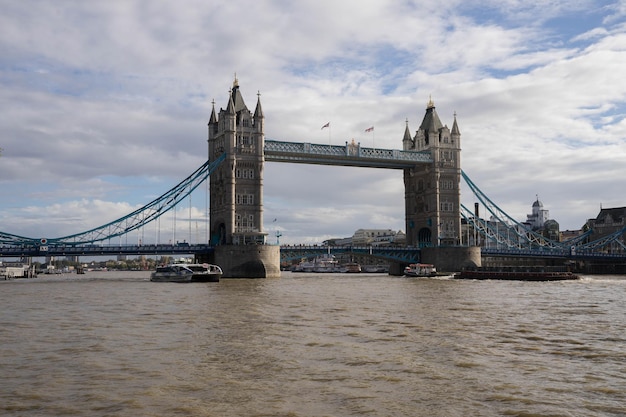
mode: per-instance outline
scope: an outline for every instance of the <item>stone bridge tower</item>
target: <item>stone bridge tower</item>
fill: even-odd
[[[266,234],[263,230],[263,179],[264,157],[264,118],[259,95],[254,113],[247,108],[239,88],[239,81],[235,78],[226,108],[221,110],[216,114],[214,102],[208,125],[208,144],[209,160],[214,160],[226,152],[226,160],[210,175],[210,244],[215,247],[215,261],[224,269],[224,276],[250,278],[280,276],[280,247],[266,245]]]
[[[267,235],[263,232],[262,181],[264,162],[264,119],[259,96],[254,114],[247,108],[240,91],[237,79],[234,80],[226,109],[220,109],[218,117],[213,106],[209,122],[208,142],[209,146],[209,160],[215,159],[225,152],[227,158],[210,176],[210,215],[211,244],[263,244]]]
[[[433,161],[432,165],[422,165],[404,170],[406,227],[407,245],[423,247],[459,245],[461,234],[460,205],[460,180],[461,174],[460,155],[461,149],[460,134],[455,115],[452,130],[442,124],[431,99],[428,103],[424,117],[416,134],[412,137],[407,123],[403,140],[403,150],[422,151],[430,151]]]

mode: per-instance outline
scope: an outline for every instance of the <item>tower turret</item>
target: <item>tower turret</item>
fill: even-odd
[[[408,117],[406,120],[406,125],[404,134],[403,139],[403,150],[413,150],[415,147],[415,142],[414,144],[412,137],[411,139],[411,134],[409,128],[408,121]]]
[[[257,97],[258,97],[256,106],[254,114],[254,124],[257,130],[262,132],[263,130],[264,132],[264,116],[261,105],[260,98],[260,92],[257,92]]]

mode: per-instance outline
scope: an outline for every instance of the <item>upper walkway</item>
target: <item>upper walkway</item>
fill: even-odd
[[[407,151],[391,149],[365,148],[354,142],[348,143],[344,146],[270,140],[266,140],[264,148],[265,161],[299,163],[325,165],[346,166],[395,169],[401,169],[410,168],[419,164],[432,163],[432,158],[429,151]]]

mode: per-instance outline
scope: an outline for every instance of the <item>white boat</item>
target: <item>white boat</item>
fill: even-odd
[[[157,267],[156,271],[151,274],[151,281],[156,282],[218,282],[223,273],[223,272],[219,266],[210,264],[198,264],[176,263],[165,266]]]
[[[193,274],[192,270],[182,265],[178,264],[170,264],[172,265],[161,266],[156,268],[156,271],[152,272],[151,276],[150,281],[157,282],[191,282]]]
[[[314,263],[313,272],[320,273],[330,273],[339,272],[340,268],[337,259],[332,255],[322,255],[324,256],[319,256],[315,258]]]
[[[192,282],[218,282],[223,274],[222,269],[217,265],[205,263],[201,264],[183,264],[193,272],[192,278]]]
[[[414,263],[407,266],[404,270],[404,275],[411,277],[427,277],[436,276],[437,272],[435,266],[431,264]]]

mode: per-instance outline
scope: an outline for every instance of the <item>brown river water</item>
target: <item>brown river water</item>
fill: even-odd
[[[0,282],[0,416],[543,416],[626,416],[626,276],[587,276],[579,281],[537,282],[474,281],[391,277],[383,274],[285,274],[278,280],[223,279],[218,283],[149,283],[147,272],[89,272],[84,275],[60,275]]]

